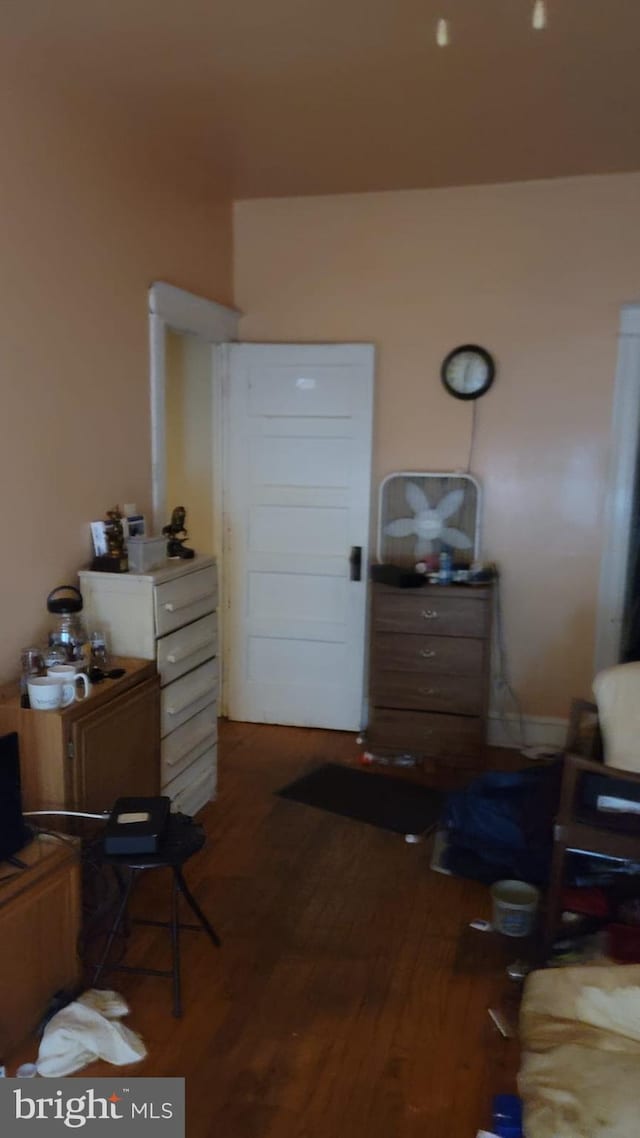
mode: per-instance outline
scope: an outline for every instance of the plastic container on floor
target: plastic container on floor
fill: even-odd
[[[517,938],[529,936],[533,931],[540,893],[538,889],[525,882],[513,880],[504,880],[495,883],[491,889],[493,908],[492,922],[495,929],[504,935]]]

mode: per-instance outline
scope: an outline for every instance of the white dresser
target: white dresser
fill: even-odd
[[[189,561],[167,561],[165,566],[142,574],[116,574],[86,570],[79,573],[86,627],[105,629],[112,654],[155,660],[161,679],[161,792],[171,797],[174,808],[192,815],[215,796],[217,763],[217,711],[218,689],[217,628],[217,576],[215,559],[201,556]]]

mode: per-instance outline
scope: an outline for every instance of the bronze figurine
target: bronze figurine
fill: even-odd
[[[162,528],[162,534],[168,536],[167,553],[168,558],[190,559],[194,557],[194,550],[186,547],[184,543],[189,535],[185,525],[186,517],[186,509],[182,506],[178,506],[173,509],[170,523]]]

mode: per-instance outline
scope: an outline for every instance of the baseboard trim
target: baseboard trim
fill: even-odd
[[[524,743],[527,748],[540,747],[562,750],[566,739],[568,721],[562,718],[531,716],[522,716],[522,723],[524,730]],[[488,743],[493,746],[511,748],[520,746],[520,718],[511,714],[502,718],[495,714],[490,714],[488,721]]]

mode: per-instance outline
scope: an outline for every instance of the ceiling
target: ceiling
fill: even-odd
[[[238,198],[458,185],[640,169],[640,3],[636,0],[547,0],[548,28],[534,33],[530,23],[531,0],[272,0],[5,0],[0,18],[1,37],[15,75],[45,91],[55,87],[84,107],[108,106],[131,129],[159,141],[202,169],[224,192]],[[435,42],[435,23],[441,15],[451,20],[451,45],[440,49]]]

